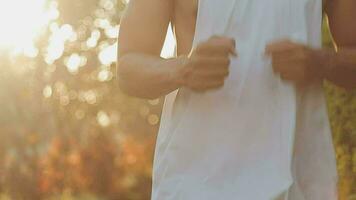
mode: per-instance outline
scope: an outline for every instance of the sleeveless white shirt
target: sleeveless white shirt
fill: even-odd
[[[321,83],[299,90],[292,84],[283,80],[272,72],[271,59],[265,56],[265,45],[277,40],[288,39],[314,47],[321,47],[322,0],[200,0],[193,46],[215,35],[222,35],[235,38],[239,57],[232,59],[229,76],[224,87],[220,90],[198,94],[186,88],[174,92],[166,97],[160,130],[157,141],[154,164],[152,200],[263,200],[278,199],[283,193],[283,199],[300,200],[336,200],[336,164],[323,91]]]

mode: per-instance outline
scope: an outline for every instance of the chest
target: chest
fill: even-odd
[[[178,52],[185,52],[190,50],[194,35],[197,31],[204,32],[208,34],[219,35],[224,34],[228,28],[233,29],[238,31],[238,35],[242,38],[248,38],[252,34],[261,34],[273,32],[275,37],[282,37],[288,33],[293,29],[298,30],[301,26],[303,30],[308,30],[310,21],[320,20],[322,11],[322,0],[175,0],[173,17],[172,21],[174,25],[176,38],[178,43]],[[305,35],[309,33],[302,33]],[[313,22],[312,24],[318,24]]]
[[[175,13],[179,13],[187,17],[195,17],[198,11],[200,2],[208,1],[206,0],[175,0],[174,7],[174,11]],[[315,1],[321,1],[324,8],[328,0],[293,0],[296,1],[302,1],[306,2]],[[271,4],[275,4],[269,0],[257,0],[257,1],[265,2],[269,2]],[[283,3],[283,1],[287,2],[290,0],[282,0]],[[219,7],[216,7],[216,10],[219,10]],[[227,0],[228,1],[234,1],[232,0]],[[235,0],[238,1],[243,1],[241,0]],[[222,1],[226,1],[226,0],[222,0]],[[256,1],[256,0],[252,0],[252,1]]]

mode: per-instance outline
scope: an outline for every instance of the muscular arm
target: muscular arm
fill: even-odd
[[[123,91],[130,95],[145,98],[157,98],[167,94],[176,89],[181,87],[185,87],[197,92],[204,92],[222,87],[229,71],[230,56],[236,55],[235,48],[235,43],[233,39],[215,36],[206,41],[199,44],[192,51],[189,56],[183,56],[178,58],[166,59],[160,58],[160,52],[163,44],[171,14],[172,4],[172,0],[131,0],[125,15],[121,23],[121,29],[119,39],[118,77],[120,86]]]
[[[119,41],[119,45],[118,76],[119,84],[122,90],[130,95],[145,98],[157,98],[170,92],[178,88],[179,86],[174,78],[174,70],[182,64],[182,59],[171,59],[167,60],[160,57],[160,52],[163,45],[168,25],[170,21],[172,6],[172,0],[131,0],[121,22]]]
[[[356,88],[356,25],[355,21],[356,17],[356,0],[327,0],[325,10],[328,16],[330,28],[332,35],[337,47],[337,53],[329,50],[324,50],[324,55],[329,58],[324,59],[327,63],[324,64],[324,73],[326,78],[339,85],[348,88]]]
[[[327,79],[338,85],[348,89],[356,88],[356,24],[354,21],[356,18],[356,0],[328,0],[325,9],[329,19],[331,31],[338,50],[330,49],[314,49],[304,45],[293,42],[289,40],[283,41],[279,41],[272,43],[267,46],[267,53],[272,56],[274,71],[279,74],[284,79],[294,82],[298,84],[305,85],[316,80]]]

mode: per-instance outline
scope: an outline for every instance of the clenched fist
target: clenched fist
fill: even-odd
[[[235,41],[230,38],[214,36],[208,40],[200,44],[191,52],[189,56],[185,57],[184,64],[179,68],[178,72],[179,81],[182,86],[193,90],[197,92],[203,92],[208,90],[217,89],[223,86],[226,78],[229,74],[230,56],[236,56],[235,46]]]
[[[280,74],[281,78],[285,80],[291,81],[299,85],[305,85],[313,80],[317,79],[318,75],[317,70],[320,64],[319,58],[317,55],[317,51],[308,47],[304,45],[295,43],[288,40],[284,40],[270,44],[266,48],[266,53],[272,57],[272,61],[273,69],[275,73]]]

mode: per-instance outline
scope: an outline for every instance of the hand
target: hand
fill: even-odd
[[[291,81],[299,85],[304,85],[319,77],[318,76],[317,69],[320,64],[319,56],[317,56],[317,51],[303,45],[292,42],[288,40],[284,40],[270,44],[266,47],[266,54],[272,56],[272,63],[274,72],[280,74],[281,78],[285,80]]]
[[[209,90],[221,88],[224,84],[225,80],[229,73],[230,55],[236,56],[235,45],[235,40],[228,38],[215,36],[204,42],[198,45],[191,53],[188,57],[184,58],[184,62],[183,66],[179,69],[178,74],[180,85],[191,89],[197,92],[203,92]]]

